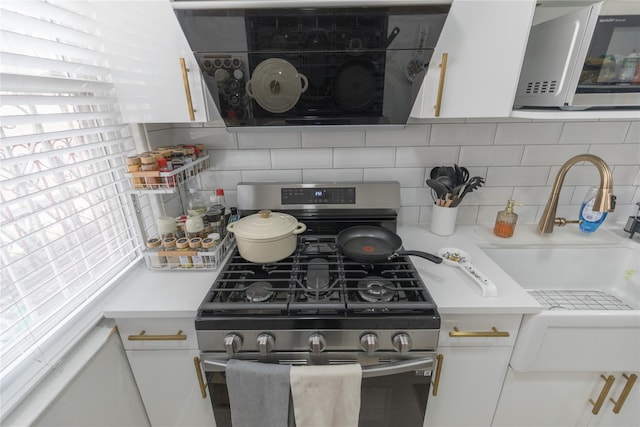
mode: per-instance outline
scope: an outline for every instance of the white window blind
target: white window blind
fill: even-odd
[[[129,126],[121,123],[106,58],[102,52],[97,23],[92,20],[88,2],[22,0],[0,2],[0,290],[0,358],[3,405],[16,370],[27,369],[29,364],[47,364],[45,347],[48,339],[81,313],[117,274],[139,259],[140,243],[127,201],[126,156],[135,149]]]

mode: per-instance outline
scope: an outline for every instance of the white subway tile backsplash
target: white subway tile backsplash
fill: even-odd
[[[640,166],[635,165],[633,166],[615,166],[613,169],[613,179],[614,185],[640,185]]]
[[[433,200],[431,196],[431,192],[429,188],[421,187],[402,187],[400,194],[400,202],[401,206],[420,206],[427,205],[433,203]]]
[[[274,169],[272,170],[258,170],[242,171],[242,181],[253,182],[262,182],[266,181],[279,182],[302,182],[302,171],[298,169],[292,170],[280,170]]]
[[[301,148],[301,135],[297,132],[266,132],[260,133],[248,132],[246,133],[238,133],[237,136],[239,148],[244,149],[259,148],[263,148],[267,147],[271,149],[276,148]]]
[[[562,165],[570,158],[576,155],[587,153],[589,149],[589,145],[553,145],[555,146],[544,145],[540,146],[534,145],[525,146],[521,164],[526,166],[533,165]]]
[[[398,222],[401,224],[417,224],[422,221],[420,221],[420,215],[421,207],[400,207],[398,214]]]
[[[213,168],[219,170],[235,170],[258,169],[271,169],[270,153],[269,150],[212,150],[208,153],[211,155],[212,159],[210,163]]]
[[[363,182],[363,169],[306,169],[302,171],[302,178],[304,183],[323,182]]]
[[[439,145],[464,145],[491,145],[494,141],[496,133],[496,123],[466,123],[464,124],[433,124],[431,131],[430,145],[434,146]]]
[[[519,165],[522,157],[524,146],[506,146],[465,146],[461,147],[459,159],[459,164],[469,166],[506,166]]]
[[[513,187],[481,187],[468,194],[461,200],[461,205],[492,205],[504,203],[506,207],[507,200],[512,199]]]
[[[366,131],[366,146],[428,146],[431,126],[429,125],[407,125],[403,130],[380,130],[374,129]]]
[[[600,176],[596,168],[589,163],[585,163],[581,164],[577,164],[571,167],[566,174],[564,180],[564,186],[578,185],[587,183],[588,184],[598,184],[600,181]],[[553,185],[560,167],[561,166],[553,166],[551,168],[547,185]]]
[[[625,138],[625,143],[629,143],[640,144],[640,121],[635,121],[630,124],[627,134]]]
[[[395,148],[335,148],[333,152],[333,167],[338,168],[366,168],[393,167],[395,163]]]
[[[239,181],[347,182],[398,180],[401,187],[400,223],[419,223],[428,228],[433,204],[431,191],[424,183],[433,167],[458,165],[468,167],[471,176],[486,177],[485,185],[466,196],[458,212],[457,224],[493,224],[497,211],[503,210],[509,197],[526,205],[516,208],[520,224],[537,222],[543,209],[560,166],[573,155],[589,152],[602,157],[612,169],[614,178],[614,192],[618,197],[618,205],[607,221],[623,222],[638,209],[634,202],[640,201],[640,121],[542,121],[498,119],[461,119],[412,120],[404,129],[396,130],[382,127],[357,129],[249,132],[230,133],[223,127],[198,124],[146,125],[147,136],[152,146],[203,143],[210,149],[211,167],[196,180],[202,188],[224,188],[228,203],[235,199],[235,187]],[[568,170],[560,196],[558,215],[575,219],[587,187],[598,184],[600,180],[597,169],[587,162],[581,162]]]
[[[360,147],[365,145],[365,131],[329,131],[325,130],[311,131],[302,131],[302,147]]]
[[[549,174],[549,167],[545,166],[520,166],[518,167],[489,167],[486,178],[486,186],[503,186],[507,185],[518,186],[534,186],[547,185],[547,181]]]
[[[202,188],[210,189],[213,188],[221,188],[226,189],[235,188],[238,182],[242,181],[242,172],[237,170],[231,171],[222,171],[209,169],[201,174],[200,176]]]
[[[414,167],[418,166],[425,167],[430,167],[446,165],[453,165],[458,160],[459,147],[433,147],[398,147],[395,167]]]
[[[560,139],[560,144],[578,144],[593,143],[598,144],[621,143],[625,140],[629,126],[629,122],[602,122],[565,122],[563,130]]]
[[[364,170],[364,181],[396,181],[400,182],[401,187],[422,187],[425,183],[425,168],[369,168]]]
[[[589,153],[599,156],[609,165],[636,165],[640,164],[640,143],[636,144],[594,145],[596,144],[590,146]]]
[[[238,148],[235,134],[229,132],[224,128],[183,127],[173,129],[173,145],[184,144],[204,144],[209,150],[218,149],[234,149]]]
[[[333,165],[333,152],[331,148],[325,149],[277,149],[271,150],[271,160],[272,168],[277,169],[286,169],[325,168],[331,168]]]
[[[551,193],[551,188],[546,186],[541,186],[535,187],[515,187],[513,193],[512,198],[524,205],[546,205]],[[573,194],[574,186],[563,186],[559,196],[559,203],[565,204],[570,202]]]
[[[535,145],[542,144],[558,144],[563,126],[563,122],[535,122],[531,123],[498,123],[495,141],[495,145],[516,145],[531,144]]]

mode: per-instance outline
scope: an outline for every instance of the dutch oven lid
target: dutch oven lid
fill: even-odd
[[[296,68],[292,64],[285,60],[278,58],[271,58],[263,61],[256,67],[250,80],[247,84],[247,91],[249,95],[254,97],[257,103],[266,110],[273,113],[282,113],[287,111],[294,107],[298,101],[301,93],[305,92],[308,86],[308,82],[305,76],[297,72]]]
[[[228,230],[234,232],[238,238],[256,240],[267,240],[285,237],[293,232],[298,226],[298,222],[296,218],[288,214],[266,210],[261,210],[256,214],[250,215],[228,225]]]

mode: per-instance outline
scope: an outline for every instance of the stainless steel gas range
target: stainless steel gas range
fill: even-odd
[[[399,184],[395,182],[374,183],[304,184],[244,183],[238,184],[238,205],[242,216],[264,209],[286,212],[307,225],[307,231],[299,236],[296,251],[287,258],[272,264],[256,264],[244,260],[236,249],[222,269],[199,309],[195,323],[202,361],[218,427],[230,426],[230,410],[224,373],[227,360],[232,358],[267,363],[302,364],[322,364],[361,363],[363,371],[360,419],[360,426],[422,426],[440,327],[440,318],[436,305],[408,256],[399,256],[385,262],[365,264],[351,260],[343,255],[336,244],[336,236],[341,230],[356,225],[375,225],[395,232],[399,205]]]

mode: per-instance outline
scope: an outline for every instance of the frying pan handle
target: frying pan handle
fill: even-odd
[[[437,264],[439,264],[443,261],[441,257],[426,252],[414,250],[408,250],[406,251],[399,251],[395,256],[400,255],[404,255],[417,256],[428,260]]]

